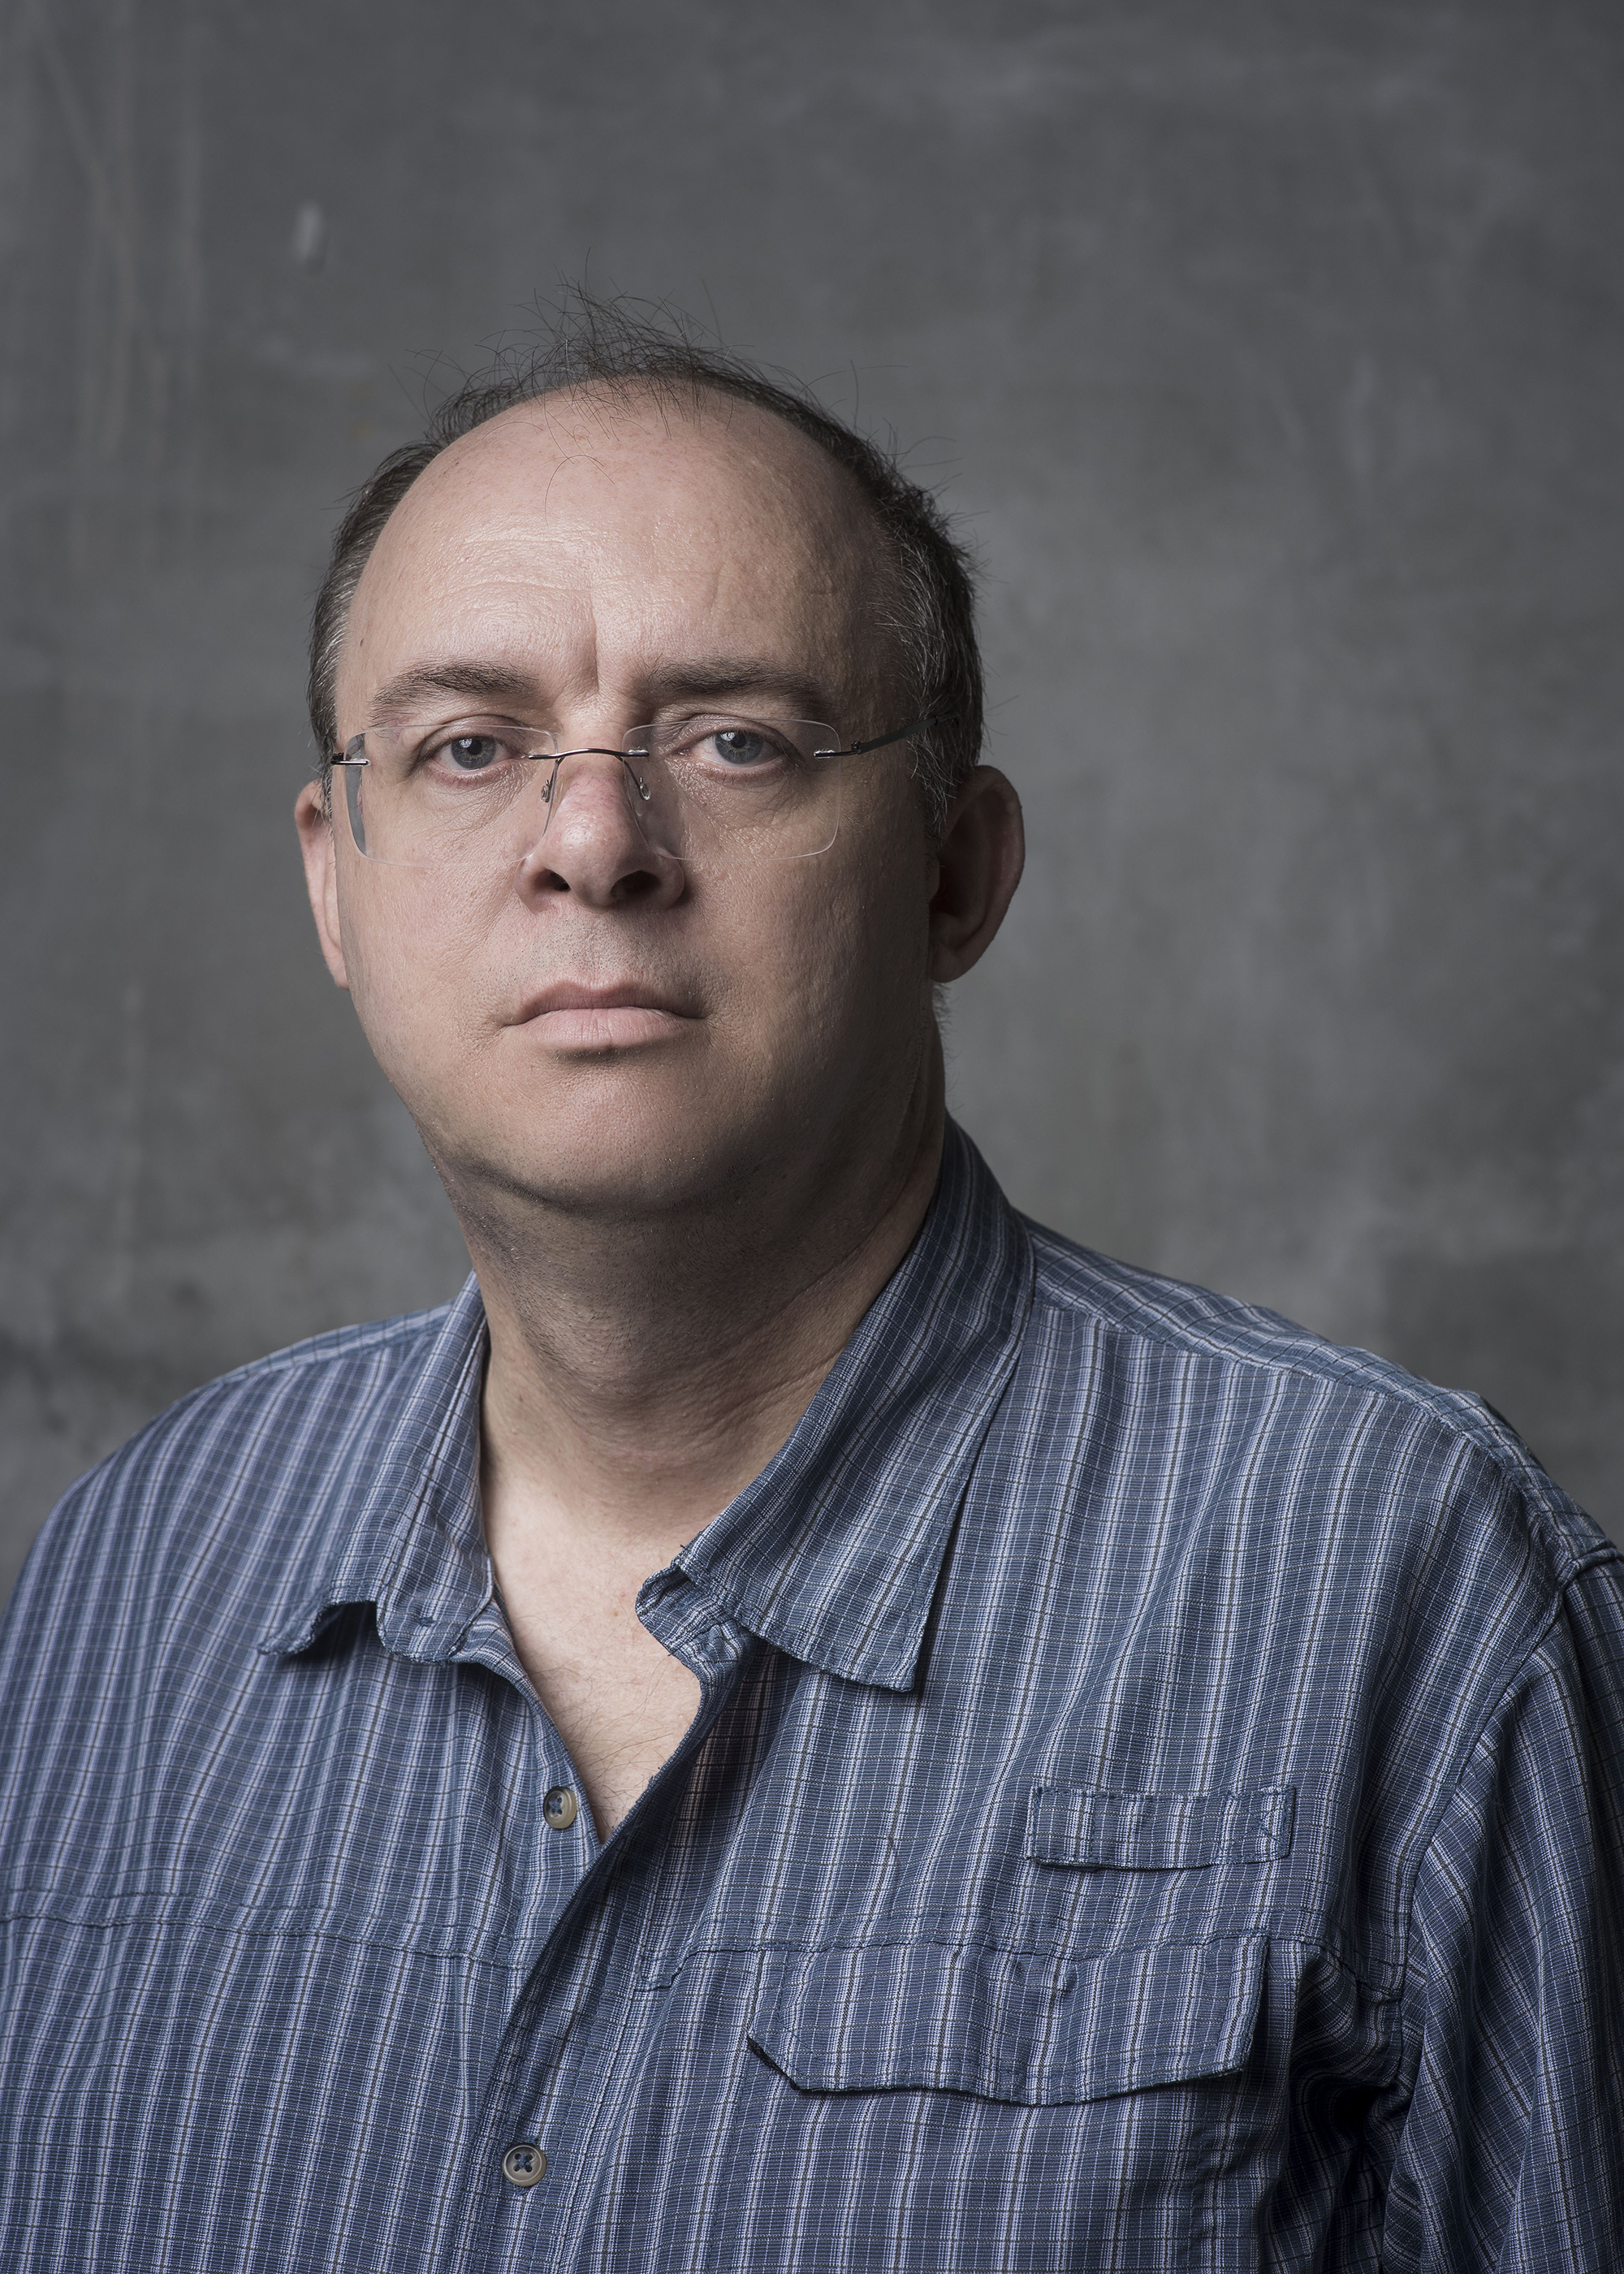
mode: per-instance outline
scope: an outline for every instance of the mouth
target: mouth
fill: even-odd
[[[590,985],[569,982],[555,982],[525,1000],[514,1024],[528,1029],[550,1046],[593,1050],[616,1049],[669,1038],[695,1022],[695,1013],[669,991],[649,981]]]

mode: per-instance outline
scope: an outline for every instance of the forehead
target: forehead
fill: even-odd
[[[883,666],[875,589],[883,577],[883,550],[872,514],[853,479],[808,438],[753,405],[709,395],[673,402],[584,390],[521,406],[473,431],[432,461],[387,523],[357,587],[340,665],[341,709],[395,672],[450,654],[521,660],[560,695],[590,689],[709,653],[756,657],[863,701]]]

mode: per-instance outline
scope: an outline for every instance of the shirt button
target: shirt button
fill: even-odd
[[[544,1814],[549,1826],[555,1830],[562,1831],[570,1827],[577,1818],[579,1803],[575,1792],[569,1788],[555,1787],[548,1791],[544,1801]]]
[[[516,2142],[509,2145],[503,2153],[500,2162],[501,2175],[515,2187],[523,2190],[531,2187],[544,2178],[547,2166],[546,2155],[533,2142]]]

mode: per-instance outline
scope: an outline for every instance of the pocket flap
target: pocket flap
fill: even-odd
[[[1026,1853],[1030,1861],[1062,1866],[1144,1870],[1191,1869],[1223,1863],[1269,1861],[1289,1854],[1294,1829],[1296,1787],[1288,1783],[1228,1791],[1118,1791],[1093,1787],[1041,1783],[1034,1788],[1029,1805]]]
[[[748,2031],[749,2043],[793,2083],[816,2093],[927,2089],[1031,2105],[1079,2102],[1162,2084],[1228,2075],[1243,2067],[1252,2047],[1267,1949],[1266,1938],[1252,1936],[1221,1942],[1150,1945],[1079,1961],[1023,1955],[976,1946],[899,1945],[823,1950],[786,1961],[762,1986]]]

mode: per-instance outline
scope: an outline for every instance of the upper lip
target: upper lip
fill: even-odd
[[[555,1011],[575,1009],[599,1010],[618,1007],[635,1007],[659,1011],[678,1016],[693,1015],[685,1005],[674,998],[667,990],[650,982],[628,980],[617,983],[592,984],[565,981],[554,982],[525,998],[519,1013],[522,1021]]]

